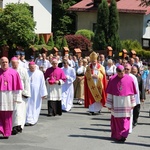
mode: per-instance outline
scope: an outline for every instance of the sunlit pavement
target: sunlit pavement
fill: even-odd
[[[141,106],[141,111],[139,120],[138,125],[134,128],[132,133],[128,137],[124,144],[113,142],[110,137],[110,112],[104,107],[100,115],[92,116],[88,115],[88,109],[86,109],[81,105],[77,105],[75,100],[74,106],[70,112],[65,113],[61,116],[51,117],[47,117],[47,102],[43,100],[43,104],[40,117],[38,122],[35,126],[29,127],[25,127],[22,133],[12,136],[8,139],[0,139],[0,150],[133,150],[141,150],[150,149],[150,119],[149,115],[150,105],[150,95],[148,95],[145,104]]]

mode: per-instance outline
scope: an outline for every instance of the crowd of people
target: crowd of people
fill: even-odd
[[[7,57],[2,57],[0,61],[0,132],[4,138],[21,133],[25,126],[34,126],[38,121],[42,104],[42,100],[46,99],[48,111],[47,115],[50,117],[63,114],[61,113],[71,111],[73,104],[73,100],[76,99],[79,104],[84,106],[89,109],[89,115],[99,115],[103,107],[107,107],[111,112],[111,137],[118,142],[124,143],[128,135],[128,134],[132,132],[132,128],[137,125],[140,111],[140,103],[145,101],[146,97],[146,91],[150,92],[150,72],[149,74],[150,65],[140,61],[139,57],[124,59],[119,59],[116,62],[111,59],[105,59],[105,55],[92,52],[90,55],[83,58],[67,54],[64,56],[55,56],[51,54],[47,57],[45,53],[41,54],[35,59],[32,55],[29,61],[25,60],[25,53],[17,50],[15,56],[11,58],[10,63]]]

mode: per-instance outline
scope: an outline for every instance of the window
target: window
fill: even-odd
[[[150,45],[150,39],[143,39],[143,47],[144,47],[148,48]]]
[[[3,2],[0,0],[0,8],[4,7],[3,6]]]
[[[34,9],[33,6],[30,6],[29,11],[30,9],[32,15],[33,17],[33,13]]]

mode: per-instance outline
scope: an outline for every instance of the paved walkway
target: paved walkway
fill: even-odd
[[[0,150],[150,150],[150,119],[149,115],[150,103],[150,96],[148,96],[147,100],[144,106],[142,106],[138,125],[133,129],[133,133],[129,135],[125,143],[123,144],[116,143],[110,139],[110,112],[105,108],[103,108],[101,115],[95,116],[89,116],[87,112],[88,110],[79,105],[75,105],[71,112],[65,113],[61,116],[51,117],[47,117],[47,112],[46,101],[43,101],[42,111],[38,122],[35,126],[31,127],[25,127],[23,133],[13,136],[8,139],[0,139]]]

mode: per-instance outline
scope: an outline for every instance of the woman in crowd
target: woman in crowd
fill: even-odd
[[[142,78],[144,83],[144,88],[146,91],[146,81],[149,73],[148,66],[145,65],[143,68],[143,71],[141,75]]]
[[[116,74],[116,67],[113,63],[112,59],[108,59],[106,68],[106,72],[107,80],[109,80],[111,76],[114,76],[112,75]]]
[[[73,98],[78,99],[78,104],[83,104],[84,98],[84,76],[86,69],[87,64],[87,60],[85,59],[81,60],[80,59],[78,66],[78,68],[76,72],[76,79],[74,83],[74,93],[75,91],[74,96],[75,97]]]
[[[139,86],[140,100],[142,102],[144,102],[145,98],[145,94],[144,83],[141,76],[139,74],[139,69],[137,65],[133,65],[135,66],[132,66],[131,73],[137,77],[138,85]],[[137,124],[140,111],[140,104],[138,104],[134,107],[133,112],[133,126],[136,126]]]

